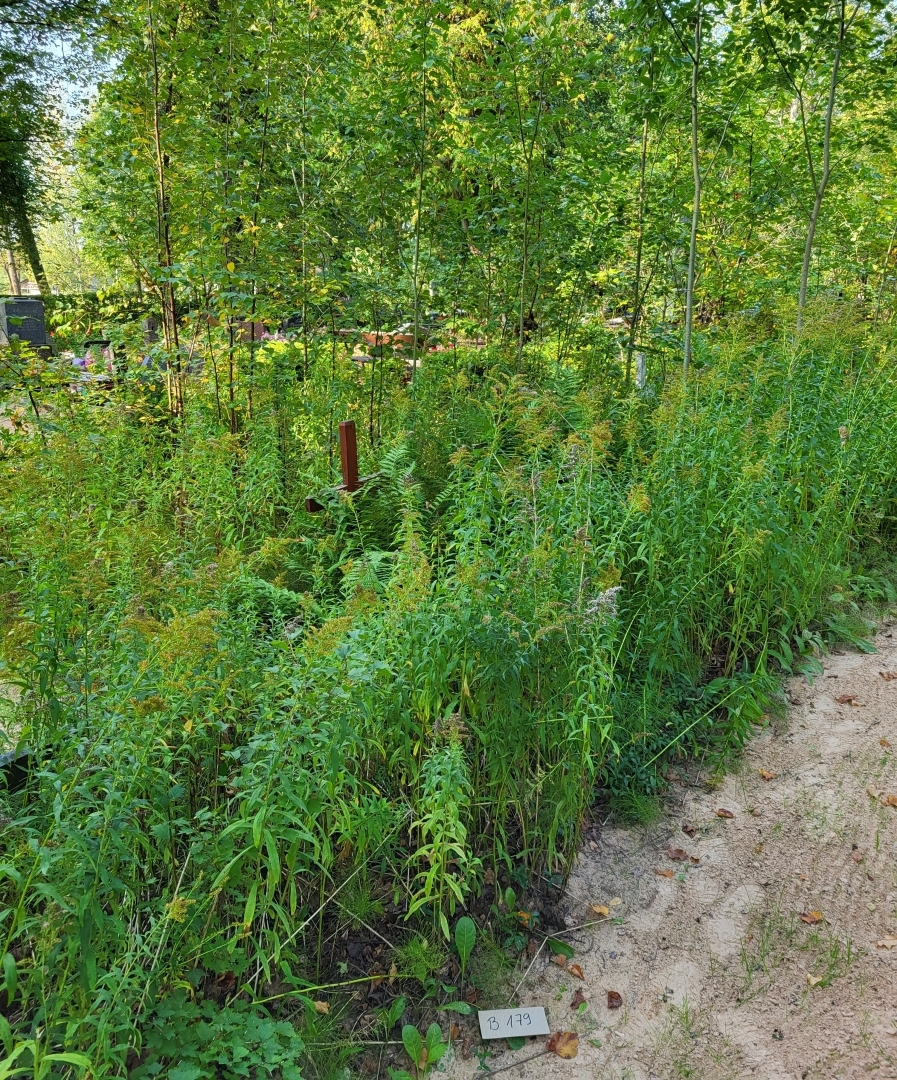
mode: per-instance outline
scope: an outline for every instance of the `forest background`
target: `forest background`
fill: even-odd
[[[7,0],[0,5],[0,219],[11,290],[28,269],[46,301],[55,354],[13,340],[0,351],[0,670],[7,759],[0,889],[2,1069],[48,1076],[338,1076],[373,1039],[391,1068],[390,1030],[443,1019],[412,1060],[422,1077],[450,1029],[436,1008],[505,1001],[501,971],[552,926],[545,907],[564,880],[590,815],[650,816],[672,759],[687,753],[719,767],[774,707],[778,674],[803,667],[833,638],[864,646],[866,604],[894,600],[895,386],[893,367],[897,232],[894,9],[884,2],[534,4],[342,3]],[[355,420],[364,487],[339,493],[338,423]],[[109,373],[98,354],[77,367],[88,339],[109,341]],[[91,87],[81,111],[65,107],[80,79]]]

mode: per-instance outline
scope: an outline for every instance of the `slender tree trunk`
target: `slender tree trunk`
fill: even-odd
[[[10,285],[10,289],[13,295],[21,295],[21,284],[14,254],[11,248],[6,248],[4,254],[6,271]]]
[[[831,128],[836,95],[841,54],[846,30],[842,6],[839,40],[833,62],[826,110],[823,140],[823,158],[821,174],[816,185],[814,204],[811,212],[806,236],[798,299],[797,328],[798,335],[802,333],[814,239],[823,199],[831,174]]]
[[[23,196],[18,192],[13,208],[15,229],[18,239],[27,259],[36,283],[42,295],[49,295],[50,290],[40,255],[36,237],[31,225],[29,214]]]
[[[156,165],[157,236],[159,251],[159,261],[166,275],[160,287],[165,344],[169,354],[167,361],[167,382],[169,409],[172,415],[180,416],[183,408],[183,395],[180,363],[175,291],[171,277],[172,259],[170,235],[170,209],[166,181],[166,158],[162,146],[160,115],[160,81],[155,29],[153,19],[151,2],[148,6],[148,24],[153,80],[153,135]]]
[[[683,377],[688,377],[692,352],[692,331],[694,308],[694,294],[697,254],[697,238],[700,219],[700,205],[702,182],[699,154],[699,127],[698,96],[702,35],[702,9],[699,4],[696,17],[690,98],[691,104],[691,152],[694,188],[694,197],[690,236],[689,261],[686,288],[686,303],[683,354]]]
[[[633,289],[633,308],[626,359],[625,380],[628,387],[631,377],[631,371],[641,306],[641,276],[644,238],[644,220],[646,185],[646,170],[649,124],[647,115],[643,118],[639,176],[638,225],[635,274]]]

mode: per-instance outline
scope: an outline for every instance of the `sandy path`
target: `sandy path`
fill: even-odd
[[[681,1077],[715,1080],[755,1077],[765,1080],[827,1080],[858,1077],[897,1078],[897,953],[875,943],[897,932],[897,811],[868,795],[867,787],[897,794],[897,683],[878,674],[897,667],[897,637],[887,625],[877,637],[878,654],[831,656],[811,686],[804,678],[792,680],[787,690],[793,706],[786,724],[772,725],[750,744],[736,770],[714,791],[684,776],[673,784],[666,817],[651,829],[605,829],[588,842],[574,871],[563,909],[569,927],[589,919],[589,906],[620,898],[614,919],[571,939],[585,977],[582,982],[540,955],[518,1000],[548,1007],[552,1030],[564,1028],[580,1033],[579,1055],[571,1062],[548,1056],[501,1074],[508,1078],[563,1077],[573,1080],[662,1080]],[[545,1040],[531,1040],[525,1049],[512,1054],[499,1042],[489,1063],[494,1069],[535,1052]],[[451,1077],[474,1077],[479,1063],[473,1057],[448,1061],[444,1069]],[[589,1004],[583,1013],[572,1012],[569,1002],[579,988]],[[686,849],[689,862],[673,861],[666,853],[669,847]],[[607,990],[621,994],[623,1007],[607,1009]],[[799,915],[820,912],[824,921],[808,926]],[[863,705],[838,704],[835,697],[852,694]],[[717,816],[719,808],[733,812],[731,820]]]

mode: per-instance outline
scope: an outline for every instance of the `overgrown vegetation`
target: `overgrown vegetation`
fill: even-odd
[[[380,1048],[371,1070],[424,1077],[446,1053],[446,1016],[463,1014],[477,994],[497,1001],[506,959],[552,927],[546,893],[563,885],[591,810],[644,821],[656,811],[669,761],[686,754],[724,763],[768,713],[781,671],[797,670],[830,638],[862,643],[867,605],[893,598],[896,388],[894,383],[893,12],[886,4],[774,0],[761,6],[632,0],[622,5],[282,4],[11,0],[0,13],[0,243],[14,293],[26,263],[44,293],[55,346],[0,345],[0,685],[2,857],[0,861],[0,1075],[173,1077],[337,1076],[368,1042]],[[73,40],[92,84],[84,116],[62,115],[57,69]],[[355,420],[364,486],[339,492],[338,423]]]
[[[86,1051],[100,1076],[166,1059],[164,1017],[236,1032],[274,1069],[285,1017],[301,1018],[322,993],[336,1001],[359,984],[357,971],[321,992],[323,904],[357,925],[377,920],[387,903],[420,935],[397,952],[395,976],[424,984],[441,968],[455,919],[494,883],[565,871],[596,789],[621,802],[657,789],[661,764],[677,753],[726,753],[760,721],[776,670],[792,667],[840,625],[863,543],[887,543],[892,515],[895,388],[884,337],[824,315],[798,349],[757,339],[749,325],[724,331],[693,381],[632,397],[531,351],[521,372],[482,353],[423,368],[412,388],[395,388],[379,417],[380,443],[362,439],[363,468],[377,477],[357,494],[330,499],[325,514],[305,514],[303,498],[329,483],[329,434],[318,418],[336,393],[346,415],[365,415],[369,388],[350,362],[313,363],[309,380],[295,382],[290,347],[276,341],[258,351],[254,417],[239,438],[222,429],[206,379],[196,379],[181,423],[151,422],[139,380],[93,398],[44,389],[49,416],[4,437],[2,515],[5,680],[22,691],[8,729],[33,751],[31,780],[4,798],[5,1012],[16,1031],[49,1050]],[[277,1020],[261,1020],[255,1005],[277,1005]]]

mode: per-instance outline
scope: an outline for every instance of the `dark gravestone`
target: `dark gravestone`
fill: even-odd
[[[16,336],[19,340],[36,348],[48,345],[44,316],[44,306],[41,298],[25,297],[0,297],[0,345],[9,345],[11,337]]]
[[[152,316],[148,316],[142,321],[141,326],[143,333],[144,344],[149,345],[155,343],[159,340],[158,332],[159,326],[158,320]]]

